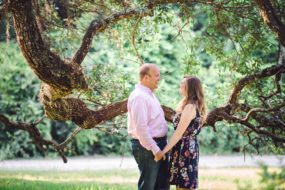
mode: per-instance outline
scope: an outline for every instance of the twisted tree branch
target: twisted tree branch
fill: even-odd
[[[249,123],[249,122],[234,116],[232,116],[226,113],[223,113],[221,116],[227,121],[233,123],[239,123],[247,127],[256,133],[262,135],[264,135],[271,138],[275,141],[285,143],[285,139],[284,137],[280,137],[274,134],[264,130],[259,129],[253,125]]]
[[[138,52],[135,42],[135,37],[136,31],[138,27],[138,25],[142,18],[140,15],[134,27],[132,34],[132,41],[131,39],[133,47],[135,51],[135,53],[139,60],[141,65],[145,63],[144,62],[142,58]]]
[[[279,73],[284,73],[285,71],[285,65],[275,65],[261,71],[245,77],[239,81],[238,82],[235,86],[231,94],[228,102],[232,105],[236,104],[237,99],[243,88],[247,85],[259,79],[264,78],[275,75]]]
[[[33,123],[20,123],[22,122],[17,123],[9,120],[5,115],[1,114],[0,115],[0,122],[4,124],[7,127],[11,127],[23,130],[29,133],[30,137],[33,139],[33,143],[43,152],[50,146],[52,146],[53,147],[55,151],[57,151],[62,158],[65,164],[67,162],[67,158],[65,157],[63,147],[62,147],[56,142],[51,140],[47,140],[43,138],[40,132],[36,126],[37,125],[41,122],[42,122],[43,118],[42,118],[37,121]]]
[[[126,9],[120,12],[114,13],[110,16],[103,19],[97,20],[93,20],[90,24],[84,36],[80,47],[75,54],[72,59],[71,63],[81,64],[88,52],[92,44],[92,41],[95,35],[103,31],[108,27],[124,19],[128,19],[133,17],[140,16],[140,18],[150,15],[152,15],[152,9],[159,5],[171,3],[175,3],[184,2],[181,0],[158,0],[156,1],[149,1],[149,3],[144,7],[135,8],[131,9]]]
[[[249,117],[254,113],[259,112],[270,112],[279,110],[281,108],[285,107],[285,102],[281,103],[283,104],[280,104],[277,106],[273,108],[268,109],[262,108],[254,108],[250,109],[245,117],[246,118],[244,118],[240,120],[247,121],[248,121]]]
[[[88,29],[84,36],[80,47],[77,51],[72,59],[71,63],[81,64],[88,52],[92,44],[93,37],[100,32],[104,31],[107,27],[123,19],[127,19],[138,15],[145,16],[149,14],[150,10],[147,8],[137,8],[135,9],[126,10],[124,11],[115,13],[112,15],[104,19],[100,20],[93,20],[90,24]]]
[[[53,87],[65,92],[70,91],[73,89],[86,89],[87,85],[81,68],[79,65],[65,63],[57,54],[53,53],[43,39],[39,28],[36,20],[37,20],[34,12],[35,10],[35,5],[31,2],[34,0],[9,0],[9,7],[12,13],[14,21],[14,24],[17,36],[17,40],[22,52],[28,63],[40,80]]]

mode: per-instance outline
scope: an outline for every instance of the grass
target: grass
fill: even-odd
[[[3,190],[129,190],[136,189],[136,185],[138,177],[138,170],[128,170],[122,169],[120,170],[96,171],[74,171],[70,172],[58,171],[0,171],[0,189]],[[230,190],[247,189],[260,189],[259,184],[261,169],[259,168],[222,168],[216,169],[200,168],[199,173],[199,182],[201,190],[224,190],[232,189]],[[270,171],[278,171],[278,168],[270,168]],[[171,190],[175,189],[173,186]]]

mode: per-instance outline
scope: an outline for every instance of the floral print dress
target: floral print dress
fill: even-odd
[[[199,147],[198,142],[196,137],[199,133],[201,129],[200,120],[200,116],[198,110],[196,110],[196,117],[192,120],[184,133],[182,137],[178,142],[172,149],[170,153],[170,164],[169,168],[170,180],[169,178],[170,184],[175,185],[181,188],[187,188],[198,189],[198,173],[199,151]],[[174,129],[176,130],[181,117],[181,113],[173,117]]]

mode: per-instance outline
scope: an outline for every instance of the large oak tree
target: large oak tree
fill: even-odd
[[[40,100],[44,108],[46,117],[52,120],[71,121],[79,126],[70,137],[60,144],[54,141],[44,139],[37,128],[39,121],[35,123],[17,123],[10,120],[5,114],[0,114],[0,121],[9,127],[15,127],[29,132],[36,145],[40,148],[51,146],[58,151],[65,161],[64,148],[69,141],[82,129],[95,128],[98,124],[111,119],[126,112],[126,100],[110,104],[95,110],[89,109],[84,101],[72,95],[74,90],[86,92],[89,88],[81,65],[91,48],[97,45],[94,37],[102,33],[108,28],[117,24],[122,20],[140,20],[146,17],[152,17],[158,8],[168,5],[185,9],[197,6],[209,7],[216,16],[223,11],[229,11],[237,17],[256,18],[262,18],[263,24],[267,26],[275,37],[279,45],[277,65],[272,65],[249,74],[236,82],[227,101],[221,106],[209,111],[205,126],[211,126],[215,131],[215,124],[219,121],[224,121],[241,124],[245,129],[243,134],[248,136],[251,142],[250,134],[255,133],[261,138],[270,139],[277,146],[284,148],[285,140],[285,110],[284,91],[282,91],[282,75],[285,71],[285,18],[284,8],[281,1],[260,0],[239,2],[232,1],[176,0],[161,0],[139,1],[122,0],[118,1],[67,1],[57,0],[49,1],[27,0],[4,0],[1,7],[0,20],[7,14],[12,14],[18,44],[29,66],[41,81]],[[51,10],[56,7],[57,12],[65,27],[76,28],[69,21],[81,15],[85,11],[92,11],[97,12],[97,16],[90,22],[79,47],[72,57],[65,59],[50,49],[50,45],[43,36],[48,24],[43,16],[43,12],[48,12],[47,4]],[[257,97],[261,103],[259,107],[238,101],[243,89],[265,78],[276,77],[272,92],[262,96]],[[174,110],[163,106],[167,120],[171,121]],[[86,2],[94,6],[75,12],[75,8]],[[279,102],[269,106],[267,102],[278,95]],[[224,30],[224,26],[221,22],[216,30]],[[117,8],[111,10],[112,5]],[[225,36],[230,37],[226,32]]]

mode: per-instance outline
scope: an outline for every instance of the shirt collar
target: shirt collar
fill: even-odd
[[[147,87],[141,84],[137,84],[136,87],[137,88],[138,88],[144,91],[145,92],[146,92],[152,95],[153,93],[150,88]]]

